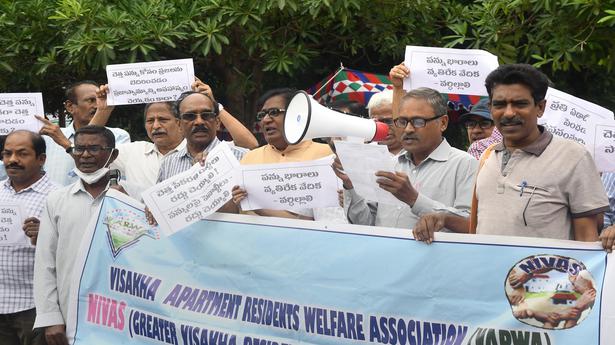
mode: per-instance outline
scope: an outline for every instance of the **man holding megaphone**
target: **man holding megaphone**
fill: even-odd
[[[353,224],[357,224],[404,228],[412,228],[421,214],[435,210],[446,210],[454,213],[467,215],[470,209],[473,181],[478,164],[477,160],[465,152],[451,147],[442,135],[448,124],[447,106],[443,97],[436,90],[425,88],[412,90],[404,95],[403,78],[407,78],[411,71],[401,63],[391,69],[390,76],[393,82],[395,98],[393,104],[399,104],[397,115],[392,122],[401,131],[400,138],[404,149],[397,157],[396,171],[380,171],[376,173],[378,186],[392,194],[404,204],[397,205],[379,204],[367,201],[364,197],[357,194],[347,176],[337,167],[336,172],[344,183],[345,206],[348,218]]]

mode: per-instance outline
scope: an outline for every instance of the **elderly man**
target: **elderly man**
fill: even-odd
[[[179,121],[181,129],[187,141],[186,146],[180,150],[167,156],[163,161],[156,181],[160,182],[189,169],[196,162],[202,158],[203,154],[210,151],[221,142],[216,136],[221,124],[221,116],[227,117],[227,123],[231,123],[228,118],[233,116],[223,110],[221,115],[219,105],[210,94],[212,92],[188,91],[181,94],[174,104],[174,115]],[[256,139],[240,122],[233,118],[232,126],[227,126],[233,137],[234,141],[229,143],[236,158],[240,160],[247,150],[234,145],[243,139],[243,145],[250,147],[255,146]]]
[[[79,180],[51,193],[48,198],[42,216],[35,259],[34,282],[36,313],[35,327],[45,327],[45,337],[49,345],[68,345],[65,332],[74,259],[84,234],[84,226],[89,220],[102,201],[109,187],[110,176],[108,167],[119,154],[115,146],[115,138],[110,129],[98,126],[85,126],[76,130],[74,137],[75,146],[70,150],[73,158]]]
[[[486,78],[486,87],[489,95],[491,112],[496,125],[505,140],[484,152],[476,183],[476,200],[471,219],[440,213],[425,216],[414,230],[417,239],[429,242],[433,239],[433,232],[444,226],[462,231],[469,229],[471,233],[594,241],[598,240],[598,222],[602,213],[608,210],[608,202],[593,160],[585,148],[576,142],[555,137],[542,127],[537,125],[537,119],[544,113],[548,83],[547,77],[532,66],[520,64],[502,65]]]
[[[393,104],[399,104],[399,116],[394,119],[394,125],[403,131],[401,140],[404,150],[399,154],[395,172],[377,172],[379,187],[391,193],[404,204],[390,205],[368,202],[364,197],[357,194],[347,176],[340,171],[338,166],[336,172],[344,183],[344,203],[350,223],[357,224],[393,227],[413,227],[421,214],[438,210],[449,210],[454,213],[467,214],[470,208],[473,175],[476,171],[478,162],[466,153],[451,147],[442,135],[448,124],[447,106],[443,98],[437,91],[427,88],[415,89],[403,95],[403,79],[409,75],[408,69],[403,64],[394,67],[391,71],[390,76],[394,85],[396,97],[402,96],[401,100],[394,99]]]
[[[73,170],[75,167],[73,159],[65,151],[71,146],[74,141],[75,133],[78,129],[89,124],[96,113],[110,113],[113,109],[106,106],[106,99],[102,100],[97,98],[98,84],[92,81],[81,81],[69,86],[66,90],[66,100],[64,104],[66,111],[71,115],[73,122],[65,128],[61,128],[38,115],[39,120],[43,121],[44,125],[40,133],[45,135],[45,139],[47,143],[47,162],[45,169],[53,181],[64,186],[73,183],[78,179]],[[117,144],[130,142],[130,136],[125,130],[118,128],[108,128],[114,135]]]
[[[400,137],[402,130],[393,125],[393,90],[384,90],[384,91],[374,94],[370,99],[367,106],[370,118],[385,123],[389,126],[389,132],[385,140],[379,142],[380,145],[386,145],[391,155],[395,156],[399,154],[402,149],[402,145],[400,139]]]
[[[118,145],[119,153],[118,157],[110,166],[119,170],[122,176],[122,184],[131,196],[140,199],[142,192],[156,183],[159,172],[160,166],[164,158],[186,147],[186,141],[182,132],[181,121],[174,113],[173,108],[174,102],[146,103],[144,111],[144,121],[146,133],[151,141],[139,141]],[[238,146],[249,148],[254,148],[258,144],[256,138],[236,119],[220,106],[220,122],[226,127]],[[213,95],[211,88],[197,78],[191,89],[196,91]],[[97,113],[89,124],[102,126],[106,124],[108,117]],[[106,99],[109,85],[102,85],[97,93],[98,98]]]
[[[39,330],[32,330],[36,314],[34,302],[33,280],[35,249],[41,216],[47,195],[56,187],[42,170],[46,157],[45,151],[46,147],[44,139],[37,133],[21,130],[10,133],[7,137],[2,153],[2,158],[9,178],[0,183],[0,205],[6,206],[13,204],[21,205],[21,210],[25,219],[23,226],[24,234],[30,239],[20,243],[0,246],[0,260],[1,264],[0,279],[0,343],[4,345],[45,344],[43,333]]]

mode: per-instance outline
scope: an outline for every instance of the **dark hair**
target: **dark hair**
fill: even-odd
[[[2,151],[4,147],[4,145],[7,135],[0,135],[0,151]]]
[[[287,105],[297,90],[292,88],[277,88],[275,89],[271,89],[265,92],[256,102],[257,108],[259,111],[263,107],[264,103],[269,99],[276,96],[281,96],[284,100]]]
[[[146,118],[147,113],[150,107],[155,104],[161,104],[165,105],[174,115],[174,102],[170,101],[165,101],[167,102],[162,102],[148,103],[145,105],[143,113],[144,118]]]
[[[36,157],[38,157],[42,154],[46,154],[46,144],[44,138],[38,133],[26,130],[16,130],[3,137],[2,141],[2,145],[0,145],[0,150],[3,150],[5,141],[9,138],[8,137],[16,133],[24,133],[29,134],[33,148],[35,152]]]
[[[97,87],[100,85],[94,81],[90,80],[84,80],[82,81],[76,82],[70,85],[66,88],[65,95],[66,99],[70,101],[75,104],[79,103],[76,97],[76,92],[75,92],[78,87],[82,85],[93,85]]]
[[[541,101],[545,98],[550,82],[546,75],[534,67],[528,64],[508,64],[500,66],[489,74],[485,81],[485,86],[489,95],[489,98],[492,99],[492,90],[498,85],[502,84],[506,85],[521,84],[529,88],[533,98],[536,103]]]
[[[108,147],[115,148],[115,137],[112,131],[106,127],[93,125],[86,125],[88,126],[81,127],[75,131],[74,138],[76,144],[78,135],[82,134],[86,134],[99,135],[103,137],[107,143]]]
[[[369,115],[368,114],[366,107],[362,104],[356,101],[348,100],[337,100],[330,102],[327,106],[332,109],[336,110],[344,108],[347,108],[350,114],[365,118]]]
[[[176,118],[180,118],[180,114],[179,109],[182,102],[189,96],[194,94],[198,94],[202,95],[206,97],[212,102],[213,106],[213,111],[217,117],[219,114],[219,108],[218,104],[212,97],[205,93],[194,91],[186,91],[182,93],[174,103],[173,108],[173,112]]]

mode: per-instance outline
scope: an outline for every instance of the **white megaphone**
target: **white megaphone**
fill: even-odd
[[[320,104],[316,101],[307,93],[303,91],[297,91],[293,96],[286,107],[286,112],[284,122],[284,136],[287,143],[293,145],[307,139],[329,137],[359,137],[369,141],[379,141],[383,140],[387,137],[389,129],[385,123],[344,114],[330,109]]]

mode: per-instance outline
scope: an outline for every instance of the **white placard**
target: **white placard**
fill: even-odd
[[[395,172],[395,161],[389,152],[386,145],[377,145],[343,141],[334,141],[337,154],[343,166],[345,172],[351,180],[355,191],[365,199],[381,203],[395,205],[405,205],[388,191],[381,189],[376,181],[379,178],[374,174],[378,171],[382,171]]]
[[[275,164],[243,165],[239,167],[237,174],[237,184],[243,187],[247,193],[247,197],[241,203],[242,210],[268,209],[287,210],[299,210],[309,208],[339,207],[338,193],[337,195],[338,183],[337,178],[331,166],[334,158],[311,161]]]
[[[207,156],[205,165],[196,164],[188,170],[151,187],[142,193],[143,200],[153,214],[164,233],[170,235],[208,216],[216,211],[232,198],[231,191],[234,184],[234,171],[239,163],[226,143],[221,143],[211,150]]]
[[[34,117],[35,115],[44,116],[44,109],[42,95],[41,93],[2,93],[0,96],[0,135],[6,135],[15,130],[29,130],[38,133],[44,124]]]
[[[410,70],[410,77],[404,80],[404,90],[410,90],[422,87],[432,88],[442,93],[448,93],[487,96],[484,82],[488,74],[498,67],[498,57],[486,51],[473,49],[459,49],[413,46],[407,46],[405,54],[405,64]]]
[[[0,204],[0,246],[21,245],[26,245],[31,243],[23,230],[23,224],[25,219],[23,216],[22,207],[18,204]]]
[[[560,137],[578,142],[584,145],[593,156],[599,171],[613,171],[615,164],[613,160],[614,155],[608,151],[610,146],[614,144],[613,138],[608,138],[608,130],[615,125],[612,111],[592,103],[555,89],[549,88],[547,92],[545,112],[538,122],[553,134]]]
[[[180,59],[174,60],[126,64],[108,65],[106,68],[109,87],[108,100],[108,105],[114,105],[148,103],[170,101],[175,101],[182,92],[191,90],[191,85],[194,81],[194,68],[192,59]]]

